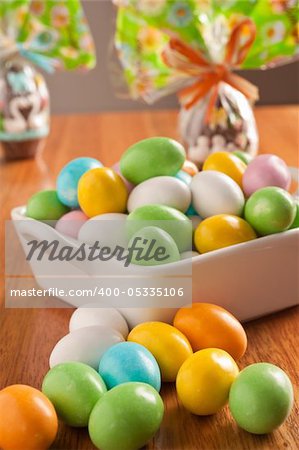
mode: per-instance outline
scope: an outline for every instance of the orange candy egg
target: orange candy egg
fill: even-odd
[[[226,351],[236,360],[240,359],[245,353],[247,346],[247,339],[245,331],[239,321],[230,313],[221,307],[213,304],[203,303],[193,303],[191,307],[181,308],[176,314],[174,321],[174,326],[182,332],[186,336],[190,343],[194,352],[207,348],[218,348]]]
[[[0,449],[7,450],[45,450],[49,448],[55,439],[58,427],[58,422],[55,410],[52,404],[45,395],[36,389],[25,385],[11,385],[0,391]]]
[[[181,169],[183,171],[187,173],[193,177],[193,176],[197,174],[199,170],[198,169],[196,165],[192,161],[186,160],[185,161]]]

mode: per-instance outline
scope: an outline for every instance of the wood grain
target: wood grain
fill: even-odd
[[[162,135],[177,138],[176,125],[176,113],[172,111],[113,113],[108,114],[54,117],[52,121],[52,131],[44,153],[35,160],[6,163],[2,160],[0,164],[0,186],[1,224],[10,217],[10,209],[25,202],[36,191],[54,186],[55,179],[61,167],[72,158],[85,155],[96,157],[108,165],[114,164],[127,146],[144,137]],[[239,429],[231,418],[227,408],[214,416],[203,418],[192,416],[179,405],[173,384],[165,384],[161,392],[165,402],[166,412],[160,431],[146,448],[153,450],[206,450],[289,449],[294,450],[298,448],[299,437],[298,422],[298,399],[290,417],[283,426],[268,436],[253,436]],[[2,306],[0,313],[0,388],[13,383],[29,384],[39,388],[48,367],[48,357],[54,345],[68,331],[68,322],[73,309],[4,309],[4,277],[2,277],[0,302]],[[249,343],[248,351],[240,363],[240,368],[257,361],[269,361],[282,367],[289,374],[298,394],[298,307],[246,324]],[[255,110],[260,133],[262,152],[273,152],[280,155],[291,165],[298,165],[298,107],[266,107]],[[89,450],[94,449],[85,430],[74,430],[61,425],[58,436],[53,448],[63,450]],[[1,264],[3,264],[4,230],[1,226]]]

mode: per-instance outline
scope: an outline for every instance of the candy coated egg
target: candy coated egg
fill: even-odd
[[[178,396],[185,408],[192,413],[198,415],[207,415],[214,414],[225,406],[228,401],[230,388],[233,382],[236,378],[239,372],[238,366],[230,355],[223,350],[215,348],[207,348],[199,351],[190,356],[182,365],[178,373],[176,381],[176,387]]]
[[[177,246],[173,238],[167,232],[160,228],[153,226],[149,226],[141,229],[134,234],[131,239],[128,246],[130,248],[136,248],[132,255],[131,263],[139,265],[149,266],[165,264],[180,261],[180,254]]]
[[[186,337],[178,330],[171,325],[161,322],[147,322],[136,326],[129,334],[128,341],[136,342],[145,347],[151,352],[157,361],[162,375],[162,380],[170,382],[175,380],[179,369],[183,363],[192,353],[192,349],[190,344]]]
[[[236,151],[232,152],[234,153],[232,154],[236,156],[247,165],[253,160],[253,156],[246,152],[236,150]]]
[[[129,195],[132,190],[133,190],[135,186],[130,182],[121,174],[120,169],[120,162],[116,162],[112,167],[112,168],[115,172],[121,176],[126,186]]]
[[[131,212],[138,207],[150,204],[160,204],[175,208],[183,212],[186,211],[191,201],[191,191],[187,185],[174,177],[162,176],[146,180],[134,188],[129,197],[127,207],[128,211]]]
[[[105,352],[101,359],[99,366],[99,372],[109,390],[116,386],[128,382],[142,382],[150,385],[159,391],[161,387],[161,379],[160,370],[157,362],[151,353],[143,346],[133,342],[123,342],[113,346]]]
[[[99,304],[95,303],[91,303],[83,306],[75,310],[70,319],[69,328],[70,332],[83,328],[91,326],[104,326],[109,327],[117,331],[126,339],[129,332],[127,322],[118,310],[114,308],[102,308]]]
[[[107,246],[113,249],[118,245],[125,248],[127,245],[127,240],[126,223],[127,215],[122,213],[108,213],[95,216],[88,220],[81,228],[78,235],[78,240],[85,243],[93,244],[98,241],[98,246]]]
[[[37,193],[32,196],[28,201],[26,209],[26,216],[34,219],[42,221],[46,221],[57,220],[64,215],[69,212],[69,208],[60,202],[56,190],[45,190]]]
[[[242,187],[242,178],[247,166],[241,159],[231,153],[223,151],[211,153],[204,162],[203,167],[203,171],[209,170],[210,171],[217,171],[221,172],[225,174],[234,180],[238,185]]]
[[[174,140],[164,137],[155,137],[142,140],[134,144],[125,151],[120,160],[120,167],[122,175],[128,180],[134,184],[138,184],[150,178],[161,176],[174,176],[182,166],[185,159],[185,151],[182,145]]]
[[[73,160],[66,164],[61,171],[58,176],[57,181],[57,190],[58,196],[61,202],[66,205],[72,208],[78,208],[79,206],[77,195],[78,184],[79,180],[84,173],[90,170],[95,168],[102,167],[102,163],[97,160],[93,158],[87,157],[81,157]]]
[[[51,353],[49,363],[50,368],[51,368],[65,362],[76,361],[84,363],[92,367],[97,370],[99,363],[101,357],[108,348],[115,344],[124,340],[121,334],[117,331],[105,326],[91,326],[89,327],[81,328],[71,332],[58,341]]]
[[[179,309],[175,316],[173,325],[183,333],[188,339],[194,352],[207,348],[218,348],[226,351],[236,360],[240,359],[245,353],[247,346],[247,339],[245,331],[239,321],[231,314],[223,308],[214,304],[204,303],[194,303],[189,307]]]
[[[201,172],[194,176],[191,183],[192,201],[193,206],[200,216],[204,218],[220,214],[226,214],[241,215],[243,211],[245,201],[243,193],[240,187],[233,179],[221,172],[211,171],[206,170]]]
[[[100,168],[93,169],[87,172],[80,178],[78,186],[78,198],[80,206],[84,213],[89,217],[93,217],[100,214],[111,213],[122,213],[126,211],[126,205],[128,194],[127,189],[121,177],[111,169],[102,167]]]
[[[128,235],[131,237],[141,229],[146,226],[153,226],[161,228],[169,234],[173,238],[177,245],[180,252],[185,251],[192,248],[192,223],[182,212],[170,207],[162,205],[146,205],[136,209],[128,215],[127,224]]]
[[[287,190],[289,189],[291,181],[291,175],[286,164],[282,159],[275,155],[269,154],[257,156],[248,166],[243,177],[243,188],[245,195],[249,197],[251,195],[256,191],[264,187],[271,186],[275,186]]]
[[[151,386],[144,383],[135,382],[131,382],[117,386],[108,392],[98,401],[91,414],[89,422],[89,435],[94,445],[101,450],[136,450],[142,448],[155,434],[158,430],[162,421],[164,412],[164,407],[163,402],[158,392]]]
[[[80,229],[84,223],[89,219],[83,212],[79,211],[71,211],[60,218],[57,222],[55,226],[56,231],[64,235],[69,236],[77,240]]]
[[[4,450],[19,450],[23,449],[30,450],[47,450],[51,445],[55,439],[58,428],[58,422],[56,413],[54,407],[45,395],[36,389],[26,385],[12,385],[5,388],[0,391],[0,448]]]
[[[191,176],[193,176],[192,177],[198,173],[198,169],[195,163],[189,160],[185,160],[181,170],[185,172]]]
[[[296,199],[295,202],[296,208],[295,217],[291,226],[290,229],[299,228],[299,199]]]
[[[293,402],[293,390],[291,382],[289,378],[283,370],[273,364],[265,363],[257,363],[249,366],[242,370],[232,385],[229,398],[229,407],[232,415],[239,426],[250,433],[259,434],[270,433],[284,422],[288,416],[292,408]]]
[[[181,170],[176,173],[175,178],[176,178],[184,183],[189,187],[192,180],[192,176],[186,172],[182,170]]]
[[[266,235],[281,232],[287,230],[293,223],[296,213],[296,206],[293,198],[288,192],[280,188],[274,187],[265,187],[253,193],[246,203],[245,210],[245,218],[250,225],[261,235]]]
[[[42,385],[42,391],[53,404],[58,415],[61,420],[68,425],[75,427],[84,427],[88,425],[89,417],[93,408],[97,402],[104,394],[107,390],[104,382],[99,374],[93,368],[79,362],[67,362],[58,365],[51,369],[44,378]]]
[[[257,237],[252,227],[243,219],[239,217],[231,215],[223,214],[211,217],[201,222],[195,231],[194,238],[195,247],[200,253],[204,253],[255,239]]]

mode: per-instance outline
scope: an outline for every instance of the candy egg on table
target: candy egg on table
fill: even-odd
[[[155,137],[142,140],[134,144],[125,151],[120,160],[120,167],[121,173],[126,179],[134,184],[138,184],[150,178],[161,176],[174,176],[181,168],[185,160],[185,150],[181,144],[172,139],[164,137]]]
[[[117,331],[126,339],[129,332],[128,326],[126,321],[119,311],[114,308],[104,308],[100,307],[98,303],[91,303],[83,306],[75,310],[71,317],[69,324],[69,328],[70,332],[83,328],[91,326],[104,326],[109,327]]]
[[[161,176],[146,180],[135,187],[132,191],[128,199],[127,208],[129,212],[131,212],[138,207],[150,204],[160,204],[175,208],[183,212],[185,212],[190,204],[191,200],[191,192],[189,188],[185,183],[174,177],[166,176]]]
[[[116,162],[112,167],[112,168],[115,172],[121,176],[127,188],[128,194],[134,189],[135,185],[130,182],[121,174],[120,169],[120,162]]]
[[[182,365],[178,373],[176,381],[176,387],[178,396],[185,408],[192,413],[198,415],[208,415],[216,413],[225,406],[228,401],[230,389],[239,372],[238,366],[230,355],[223,350],[215,348],[208,348],[197,352],[190,356]]]
[[[223,151],[212,153],[208,156],[203,165],[203,171],[217,171],[225,174],[231,178],[242,188],[242,178],[247,166],[242,160],[232,153],[227,152]]]
[[[4,450],[18,450],[22,449],[31,450],[46,450],[51,446],[55,439],[58,428],[58,419],[54,407],[50,401],[43,393],[32,387],[18,384],[20,385],[12,385],[5,388],[0,391],[0,448]]]
[[[78,208],[79,206],[77,195],[77,192],[79,180],[84,173],[90,170],[95,168],[102,167],[102,163],[97,160],[93,158],[87,157],[81,157],[73,160],[66,164],[60,172],[57,179],[57,190],[58,196],[61,202],[66,205],[72,208]]]
[[[159,391],[161,387],[161,378],[159,366],[153,355],[143,346],[134,342],[122,342],[111,347],[104,353],[100,361],[99,368],[98,370],[108,389],[111,389],[116,386],[128,382],[142,382],[150,385]]]
[[[194,234],[194,241],[196,249],[201,253],[204,253],[223,248],[255,239],[257,236],[251,225],[241,218],[236,216],[226,214],[222,214],[207,218],[200,223]]]
[[[60,202],[56,190],[45,190],[39,192],[35,194],[28,200],[26,208],[26,216],[37,220],[44,221],[54,221],[60,219],[64,215],[69,212],[69,208]]]
[[[161,372],[162,380],[170,382],[175,380],[179,369],[183,363],[192,353],[192,349],[190,344],[186,337],[178,330],[171,325],[161,322],[148,322],[137,325],[129,334],[128,341],[137,343],[147,348],[153,355],[157,361]]]
[[[275,186],[287,190],[289,189],[291,182],[291,175],[286,164],[282,159],[275,155],[269,154],[264,154],[256,157],[248,166],[243,177],[243,188],[245,195],[249,197],[251,195],[256,191],[267,186]]]
[[[79,204],[84,213],[89,217],[93,217],[100,214],[111,213],[122,213],[126,211],[126,206],[128,194],[127,189],[123,180],[116,172],[109,168],[102,167],[89,170],[83,174],[78,183],[78,198]]]
[[[100,398],[104,395],[107,390],[104,382],[101,377],[94,369],[87,365],[79,362],[67,362],[58,365],[51,369],[44,378],[42,385],[42,391],[53,404],[58,415],[61,420],[68,425],[75,427],[83,427],[87,426],[92,409]]]
[[[193,177],[193,176],[197,174],[199,170],[198,169],[195,163],[189,160],[185,160],[181,169],[181,170],[185,172],[191,176]]]
[[[192,180],[192,176],[188,173],[182,170],[180,170],[175,174],[175,178],[181,181],[187,185],[188,186],[190,186]]]
[[[106,393],[96,404],[91,414],[89,422],[89,435],[94,445],[101,450],[137,450],[143,447],[155,434],[158,430],[162,421],[164,413],[164,407],[163,402],[158,392],[151,386],[145,383],[131,382],[117,386]]]
[[[245,207],[244,213],[246,221],[261,235],[266,235],[281,232],[287,230],[292,224],[295,218],[296,212],[296,206],[293,197],[286,191],[277,187],[266,187],[254,192],[247,201]]]
[[[194,352],[206,348],[218,348],[224,350],[230,354],[234,360],[240,359],[245,353],[247,346],[247,338],[244,329],[240,323],[233,315],[223,308],[214,304],[204,303],[192,303],[191,307],[180,308],[176,314],[173,323],[174,327],[180,330],[188,339]]]
[[[57,222],[55,226],[56,231],[64,235],[77,239],[80,230],[82,226],[88,219],[88,218],[82,211],[76,210],[67,213],[60,218]]]
[[[128,216],[122,213],[108,213],[106,214],[101,214],[93,217],[86,222],[80,229],[78,236],[78,240],[85,243],[93,244],[98,241],[99,246],[107,246],[113,249],[118,245],[125,248],[127,245],[126,220]]]
[[[155,226],[160,228],[169,233],[176,243],[180,252],[185,251],[192,248],[192,223],[182,212],[170,207],[162,205],[145,205],[134,210],[128,215],[127,226],[128,234],[130,238],[142,228],[145,226]]]
[[[253,156],[246,152],[241,151],[238,150],[231,152],[247,165],[253,160]]]
[[[76,361],[84,363],[92,367],[97,370],[101,356],[111,346],[124,340],[121,334],[117,331],[105,326],[90,326],[73,331],[62,338],[55,346],[50,356],[49,365],[52,368],[57,365],[65,362]]]
[[[244,196],[242,190],[236,182],[226,174],[220,172],[209,170],[200,172],[194,176],[191,183],[192,201],[193,206],[199,215],[204,218],[220,214],[231,214],[239,216],[242,215],[245,202]]]
[[[138,250],[133,252],[131,260],[131,264],[147,266],[151,266],[172,263],[180,260],[180,254],[176,243],[169,233],[158,227],[154,226],[148,226],[139,230],[134,234],[129,242],[128,247],[132,249],[135,245]]]
[[[250,433],[259,434],[271,433],[275,429],[279,427],[287,418],[293,406],[293,389],[290,379],[284,371],[275,365],[267,363],[257,363],[249,366],[242,370],[232,385],[229,397],[229,407],[232,415],[239,426]]]

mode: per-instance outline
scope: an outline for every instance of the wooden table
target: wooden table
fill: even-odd
[[[0,162],[0,213],[3,220],[9,218],[11,208],[26,203],[27,199],[36,191],[54,186],[56,176],[62,166],[72,158],[86,155],[98,158],[106,165],[110,165],[117,161],[121,153],[129,145],[142,138],[158,135],[163,135],[177,138],[175,112],[169,111],[160,112],[138,112],[54,117],[52,121],[52,131],[43,155],[37,160],[13,162],[8,164]],[[298,402],[286,423],[271,435],[265,436],[253,436],[239,429],[232,420],[227,407],[216,415],[204,418],[194,416],[185,411],[178,403],[173,384],[168,384],[161,389],[166,408],[165,418],[158,434],[148,445],[148,449],[180,450],[283,449],[297,450],[299,441],[298,422]],[[71,309],[29,309],[7,310],[1,309],[0,316],[0,388],[13,383],[29,384],[38,388],[48,367],[48,357],[57,340],[67,333]],[[240,363],[240,368],[257,361],[268,361],[278,365],[288,373],[298,390],[298,308],[293,308],[283,312],[246,324],[249,344],[247,353]],[[261,140],[261,152],[273,152],[281,156],[291,165],[298,165],[298,109],[294,107],[266,107],[257,109],[256,114]],[[86,430],[71,429],[61,425],[57,439],[53,448],[64,450],[85,450],[94,448],[89,439]],[[4,232],[1,226],[1,251],[3,248]],[[0,301],[4,307],[4,293],[3,286]]]

